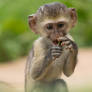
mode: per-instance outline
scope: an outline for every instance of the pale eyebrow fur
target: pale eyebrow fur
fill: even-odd
[[[69,18],[64,17],[60,17],[62,18],[50,19],[49,18],[44,20],[44,21],[40,24],[45,25],[49,23],[56,23],[60,21],[60,22],[63,21],[61,22],[65,21],[63,22],[69,22]]]

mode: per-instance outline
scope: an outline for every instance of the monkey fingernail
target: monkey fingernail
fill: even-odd
[[[54,56],[51,58],[54,60],[57,58]]]
[[[64,48],[67,49],[68,49],[68,47]]]
[[[64,46],[65,44],[66,43],[61,43],[61,46]]]

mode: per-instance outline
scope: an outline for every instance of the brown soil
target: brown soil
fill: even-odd
[[[75,86],[78,85],[76,86],[91,84],[92,86],[92,49],[79,49],[78,62],[77,66],[73,75],[68,78],[63,75],[62,78],[64,78],[69,86],[72,87],[71,85]],[[17,62],[14,61],[14,62],[4,64],[0,64],[0,81],[2,81],[6,83],[8,83],[13,86],[20,88],[20,89],[23,88],[24,84],[24,72],[26,60],[27,57],[24,57],[24,58],[17,60]]]

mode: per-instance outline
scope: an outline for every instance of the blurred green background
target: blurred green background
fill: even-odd
[[[71,30],[71,34],[74,38],[79,47],[91,47],[92,45],[92,0],[0,0],[0,62],[3,62],[13,60],[22,56],[26,56],[30,50],[32,46],[33,41],[39,36],[31,32],[28,26],[28,15],[29,15],[36,12],[37,9],[42,5],[46,3],[48,3],[52,2],[57,1],[61,2],[65,4],[69,7],[73,7],[76,8],[78,15],[78,22],[76,26],[76,27]]]

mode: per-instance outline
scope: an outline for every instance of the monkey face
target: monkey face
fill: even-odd
[[[49,23],[45,25],[45,30],[49,38],[53,41],[60,37],[65,36],[67,32],[68,24],[67,23],[63,21],[60,21],[56,23]]]
[[[70,18],[68,17],[60,17],[56,18],[52,18],[54,19],[49,18],[45,20],[44,19],[44,23],[43,21],[41,25],[43,26],[43,28],[42,28],[44,33],[48,35],[47,36],[50,40],[55,41],[60,37],[65,36],[68,32],[70,28]],[[44,25],[42,25],[42,24],[43,24]]]
[[[44,37],[47,37],[53,41],[58,39],[57,38],[61,37],[66,35],[69,30],[73,27],[74,27],[77,21],[77,17],[76,10],[73,8],[68,8],[64,5],[59,3],[51,3],[53,4],[48,4],[41,6],[35,14],[31,15],[28,17],[28,21],[29,25],[33,32],[36,32],[34,33],[39,34]]]

